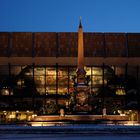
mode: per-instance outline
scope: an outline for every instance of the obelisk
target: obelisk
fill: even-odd
[[[75,104],[73,110],[78,113],[83,113],[84,111],[84,113],[88,112],[92,110],[91,105],[90,107],[88,100],[89,102],[89,86],[87,85],[86,76],[86,71],[84,69],[85,64],[83,63],[85,63],[84,56],[84,42],[83,31],[82,26],[81,19],[80,17],[80,22],[78,32],[78,48],[77,69],[76,73],[77,75],[76,80],[77,78],[77,82],[74,87],[75,99]]]
[[[84,69],[84,48],[83,35],[83,31],[82,26],[81,19],[80,17],[80,22],[78,32],[78,69]]]
[[[85,66],[84,62],[85,64],[84,55],[84,45],[83,34],[83,30],[81,21],[81,17],[80,16],[80,20],[78,32],[78,56],[77,60],[78,58],[77,65],[77,72],[76,70],[77,76],[77,84],[84,84],[85,83],[85,79],[86,71],[84,69],[84,64]]]

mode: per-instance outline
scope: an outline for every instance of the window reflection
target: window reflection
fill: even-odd
[[[45,73],[45,68],[43,67],[35,67],[34,70],[34,75],[40,75],[38,76],[43,75],[44,77]]]
[[[48,94],[57,94],[55,93],[62,95],[69,94],[73,92],[74,80],[74,78],[76,83],[76,71],[77,67],[75,66],[58,66],[58,70],[56,66],[33,66],[11,66],[11,74],[14,75],[15,75],[16,83],[15,89],[19,89],[22,90],[30,85],[34,85],[35,83],[35,86],[37,93],[41,95]],[[90,90],[91,93],[95,94],[99,93],[98,92],[97,88],[98,90],[103,84],[107,84],[109,79],[111,79],[114,75],[114,71],[109,67],[105,67],[104,72],[104,83],[103,80],[103,67],[87,67],[89,66],[85,67],[86,75],[91,77],[90,78],[89,85],[91,89]],[[9,75],[9,67],[7,66],[0,66],[0,72],[1,81],[5,81]],[[124,72],[124,66],[123,68],[115,67],[116,73],[119,74]],[[32,90],[32,88],[34,87],[30,86],[30,90]],[[34,67],[34,71],[33,69]]]
[[[92,75],[93,86],[98,86],[103,84],[103,81],[102,76],[98,76],[94,75],[93,77]]]
[[[46,91],[45,89],[46,94],[56,94],[56,68],[54,67],[46,67]]]
[[[95,88],[91,87],[93,88],[90,90],[92,90],[92,94],[93,94],[97,95],[98,93],[99,88]]]
[[[56,87],[54,86],[47,86],[46,89],[46,94],[56,94]]]
[[[48,76],[47,74],[46,79],[46,85],[49,86],[54,86],[55,88],[56,82],[56,76],[52,75]]]
[[[92,67],[92,75],[103,75],[103,69],[101,67],[97,68],[99,67]]]
[[[35,82],[36,80],[36,85],[45,85],[45,77],[43,76],[34,76]]]
[[[56,68],[50,67],[46,67],[46,75],[56,75]]]
[[[91,75],[91,67],[85,67],[86,75]]]
[[[17,75],[21,72],[22,68],[22,66],[11,66],[11,74],[13,75]]]
[[[45,92],[45,88],[43,87],[37,87],[37,92],[41,95],[43,95]]]
[[[91,88],[92,94],[98,95],[96,94],[98,94],[98,90],[103,84],[103,68],[101,67],[92,67],[92,74],[91,79],[92,83]]]
[[[69,94],[71,94],[74,90],[73,85],[74,87],[74,77],[76,77],[76,73],[77,67],[69,67]]]
[[[58,69],[58,94],[64,94],[62,95],[68,94],[68,67],[62,67],[64,68],[60,67]]]

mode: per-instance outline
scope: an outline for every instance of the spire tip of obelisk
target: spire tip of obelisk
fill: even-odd
[[[79,28],[82,28],[82,17],[80,15],[80,21]]]

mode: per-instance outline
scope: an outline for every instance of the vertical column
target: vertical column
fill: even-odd
[[[35,57],[35,33],[32,33],[32,57]]]
[[[12,83],[11,74],[11,65],[12,64],[8,63],[9,76],[8,83],[9,83],[8,90],[9,91],[9,95],[11,95],[11,88],[12,84],[11,81]]]
[[[58,33],[56,33],[56,58],[59,57],[59,42],[58,37]]]
[[[126,56],[129,57],[129,53],[128,42],[128,34],[126,32],[125,36],[126,40],[126,45],[125,43],[126,49]]]
[[[56,103],[58,106],[58,63],[56,63]]]
[[[137,100],[138,104],[139,107],[140,105],[140,100],[139,95],[140,97],[139,93],[140,95],[140,89],[139,85],[140,87],[139,76],[139,66],[136,67],[137,73],[137,78],[136,76],[137,84],[137,89],[138,95],[136,96],[138,96]],[[138,109],[138,116],[137,121],[140,121],[140,111]]]
[[[125,66],[125,81],[127,81],[128,71],[128,63],[126,63]],[[128,101],[127,96],[125,95],[124,100],[124,104],[125,106]]]
[[[90,77],[91,84],[90,85],[90,94],[92,94],[92,65],[90,68],[91,72]]]
[[[90,78],[91,82],[91,94],[93,90],[92,91],[93,87],[93,82],[92,78],[93,74],[93,69],[92,71],[93,67],[92,65],[91,70],[91,80]]]
[[[45,82],[45,86],[44,84],[45,92],[45,97],[48,93],[49,92],[45,90],[47,89],[46,86],[47,88],[46,81],[46,66],[44,67],[45,69],[45,76],[44,74]]]
[[[58,63],[56,63],[56,94],[58,94]]]
[[[104,48],[103,49],[104,53],[104,57],[107,57],[106,46],[106,40],[105,33],[103,33],[103,37],[104,39],[103,43],[105,44],[103,44]]]
[[[11,56],[12,52],[12,33],[9,33],[8,42],[7,55],[9,58]]]
[[[102,98],[102,108],[104,111],[105,105],[105,98],[104,93],[103,91]],[[103,74],[103,89],[104,87],[104,68],[105,66],[103,62],[102,66]]]
[[[69,87],[70,81],[70,76],[69,72],[70,74],[69,65],[68,68],[68,93],[69,95],[69,91],[70,85]]]
[[[35,86],[34,88],[35,84],[34,75],[34,70],[35,64],[33,62],[32,66],[32,70],[33,76],[32,74],[33,78],[32,76],[33,80],[33,87],[32,92],[33,90],[32,97],[32,106],[35,113],[35,95],[34,90]]]
[[[104,73],[104,69],[105,67],[104,62],[102,67],[103,73],[103,88],[104,86],[104,76],[105,78]]]
[[[138,84],[139,78],[139,66],[136,66],[136,75],[137,73],[136,78]],[[139,87],[139,86],[138,85],[138,87]]]
[[[116,66],[114,64],[113,68],[114,66],[114,77],[116,74]]]
[[[128,63],[126,63],[125,66],[125,80],[127,80],[128,70]]]
[[[45,91],[45,95],[43,97],[43,104],[45,105],[47,101],[47,99],[48,91],[46,87],[47,87],[46,79],[47,77],[46,70],[46,66],[44,67],[45,69],[45,76],[44,74],[45,82],[44,87]]]

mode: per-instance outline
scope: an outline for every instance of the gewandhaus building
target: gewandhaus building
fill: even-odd
[[[8,120],[16,119],[22,120],[26,119],[28,113],[34,114],[56,115],[60,113],[59,109],[63,108],[66,114],[78,114],[77,110],[73,110],[75,102],[75,92],[76,77],[78,50],[78,32],[0,32],[0,117],[3,122],[7,116]],[[88,93],[88,104],[92,108],[83,112],[94,115],[100,115],[103,113],[103,109],[106,108],[106,115],[123,115],[130,114],[132,120],[138,120],[140,105],[140,33],[106,33],[84,32],[83,35],[84,57],[85,63],[84,69],[86,72],[86,84],[89,88]],[[83,102],[83,107],[84,105],[85,97],[80,97]]]

